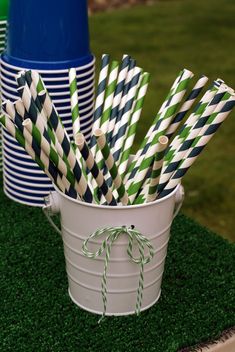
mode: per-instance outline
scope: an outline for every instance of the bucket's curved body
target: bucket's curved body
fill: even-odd
[[[103,304],[101,290],[101,282],[104,269],[104,254],[96,259],[86,258],[82,252],[82,245],[89,235],[98,229],[109,227],[134,225],[142,234],[148,238],[154,248],[154,256],[150,263],[144,266],[144,285],[141,311],[150,307],[159,299],[161,291],[161,285],[171,226],[173,218],[177,195],[180,189],[178,188],[168,196],[155,202],[142,205],[130,206],[119,206],[115,207],[94,205],[74,200],[57,190],[57,207],[61,215],[61,226],[69,288],[70,298],[79,306],[92,313],[103,314]],[[122,234],[112,246],[110,261],[108,265],[107,280],[107,308],[106,315],[126,315],[135,313],[135,308],[139,281],[140,267],[131,261],[127,253],[128,241],[127,235]],[[103,239],[93,240],[88,245],[90,251],[97,251]]]

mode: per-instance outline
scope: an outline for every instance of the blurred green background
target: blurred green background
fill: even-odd
[[[165,0],[157,1],[151,6],[144,5],[131,8],[93,15],[90,19],[91,45],[92,50],[97,57],[97,65],[102,53],[111,53],[114,59],[121,58],[123,53],[127,53],[131,55],[137,60],[137,64],[151,73],[151,81],[141,121],[138,130],[135,147],[136,148],[146,132],[153,118],[156,114],[178,72],[184,67],[195,73],[195,81],[202,74],[208,75],[210,82],[219,77],[223,79],[230,87],[235,88],[235,50],[234,43],[235,29],[234,24],[235,0]],[[183,182],[186,193],[185,201],[182,209],[184,213],[195,219],[200,223],[217,232],[226,238],[235,242],[235,143],[235,109],[213,138],[203,153],[184,178]]]

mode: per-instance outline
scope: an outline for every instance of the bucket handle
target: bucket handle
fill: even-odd
[[[185,196],[184,187],[181,185],[180,185],[176,193],[175,200],[175,208],[173,216],[174,219],[178,214],[182,206]]]
[[[50,193],[46,198],[45,196],[44,201],[45,205],[42,208],[42,210],[48,221],[58,234],[59,233],[61,237],[62,235],[61,229],[55,224],[55,223],[52,218],[52,216],[59,213],[59,199],[57,195],[57,192],[53,191],[55,192],[50,192]]]

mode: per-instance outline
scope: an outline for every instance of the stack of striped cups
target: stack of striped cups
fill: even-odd
[[[8,37],[6,50],[1,57],[2,100],[16,101],[19,97],[17,90],[16,77],[20,70],[27,69],[37,70],[41,75],[65,127],[70,137],[72,137],[72,122],[70,102],[70,94],[68,69],[72,67],[76,68],[79,99],[81,130],[88,141],[90,136],[93,117],[95,62],[94,57],[90,54],[89,44],[87,0],[49,0],[42,0],[38,2],[34,0],[12,0],[10,5]],[[18,202],[34,206],[43,206],[45,197],[53,188],[52,184],[42,171],[9,134],[6,130],[3,130],[3,160],[4,190],[7,196]]]
[[[4,51],[5,47],[5,41],[7,26],[7,19],[8,5],[8,1],[6,0],[1,0],[0,3],[0,54]],[[0,129],[0,171],[2,171],[2,146],[1,131],[1,127]]]

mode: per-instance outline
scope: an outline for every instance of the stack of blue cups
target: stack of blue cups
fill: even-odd
[[[88,15],[87,0],[39,0],[11,0],[9,12],[7,45],[6,50],[2,55],[0,70],[1,74],[2,100],[16,101],[19,97],[17,92],[16,75],[23,69],[33,69],[38,71],[41,75],[65,127],[70,137],[72,138],[72,124],[68,72],[68,68],[75,67],[77,72],[81,130],[88,141],[92,128],[94,92],[95,60],[89,49]],[[21,203],[33,206],[43,206],[45,197],[53,188],[50,180],[7,131],[3,128],[3,162],[4,192],[10,198]]]
[[[8,0],[0,0],[0,54],[4,51],[5,47],[5,41],[7,29],[7,23],[8,5]],[[0,127],[0,173],[2,170],[2,146],[1,129],[1,125]],[[0,104],[1,102],[1,94],[0,96]],[[1,85],[0,88],[1,90]]]

